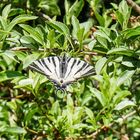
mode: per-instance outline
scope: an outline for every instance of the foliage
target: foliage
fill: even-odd
[[[106,7],[106,3],[99,0],[77,0],[73,2],[68,0],[64,2],[65,9],[62,9],[61,1],[53,0],[40,0],[36,1],[30,0],[24,1],[14,0],[10,3],[6,0],[1,2],[0,27],[0,139],[20,140],[40,139],[44,140],[59,139],[114,139],[129,139],[136,140],[140,138],[139,116],[140,94],[140,48],[139,44],[140,36],[139,20],[132,21],[132,11],[135,13],[125,0],[120,1],[120,3],[109,3],[110,8]],[[65,52],[72,57],[78,57],[87,61],[92,64],[95,68],[96,75],[83,79],[69,86],[66,93],[60,93],[56,94],[54,85],[44,76],[38,73],[30,71],[28,67],[34,60],[52,55],[61,55]],[[85,21],[80,20],[81,15]],[[89,11],[84,10],[88,7]]]

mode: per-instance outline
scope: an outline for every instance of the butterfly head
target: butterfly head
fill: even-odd
[[[63,82],[63,80],[59,80],[61,81],[58,83],[54,83],[56,88],[56,92],[55,90],[56,94],[60,92],[63,93],[67,92],[66,91],[67,84],[66,86]]]

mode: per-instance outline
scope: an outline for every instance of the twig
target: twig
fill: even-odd
[[[39,133],[37,132],[36,131],[31,129],[27,127],[25,127],[25,131],[26,130],[29,132],[37,135]]]
[[[126,0],[129,6],[130,5],[139,15],[140,13],[140,6],[133,1],[131,0]]]
[[[30,51],[32,49],[25,47],[13,47],[15,48],[11,48],[10,50],[15,51],[28,51],[26,50]],[[43,49],[39,48],[38,51],[45,51],[45,49]]]
[[[103,130],[107,128],[109,128],[115,124],[117,122],[118,123],[122,122],[136,113],[138,111],[135,111],[131,112],[126,115],[122,116],[122,117],[117,119],[117,120],[112,123],[111,123],[107,126],[103,126],[96,131],[90,135],[85,137],[86,136],[81,136],[80,139],[88,138],[92,138],[95,139],[98,134]]]
[[[48,15],[46,15],[43,13],[39,11],[32,8],[26,7],[29,11],[32,11],[36,13],[37,15],[42,17],[49,21],[53,21],[52,20]]]
[[[27,127],[25,127],[25,130],[29,132],[38,136],[41,136],[45,138],[47,137],[47,134],[44,133],[44,131],[38,132]]]

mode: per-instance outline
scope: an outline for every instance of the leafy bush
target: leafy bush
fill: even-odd
[[[42,139],[42,140],[59,139],[130,139],[135,140],[140,138],[139,116],[140,92],[140,82],[139,78],[140,74],[140,52],[139,41],[140,29],[138,17],[133,17],[137,14],[127,3],[125,0],[120,1],[120,3],[109,3],[109,8],[107,7],[108,3],[97,0],[77,0],[73,2],[66,0],[65,1],[63,10],[62,1],[53,0],[51,1],[40,0],[36,1],[30,0],[24,1],[14,0],[10,3],[6,0],[1,2],[0,31],[0,120],[0,139],[5,140],[9,139],[14,140],[18,139],[25,140],[35,140]],[[85,60],[92,64],[95,68],[96,75],[88,77],[74,83],[68,87],[68,92],[56,94],[55,87],[46,77],[35,72],[30,71],[28,67],[34,60],[52,55],[61,55],[65,52],[72,57],[77,57]],[[86,8],[91,10],[85,12]]]

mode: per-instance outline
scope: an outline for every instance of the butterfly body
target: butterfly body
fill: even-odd
[[[56,87],[60,89],[65,89],[67,86],[68,85],[77,80],[83,77],[88,76],[94,74],[94,70],[93,67],[86,62],[81,60],[77,58],[74,58],[68,57],[65,55],[63,56],[53,56],[40,59],[33,62],[29,67],[29,68],[34,70],[44,75],[55,84]]]

